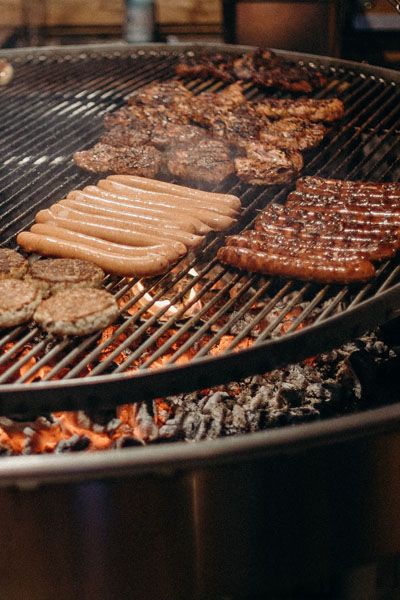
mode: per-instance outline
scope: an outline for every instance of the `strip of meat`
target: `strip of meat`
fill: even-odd
[[[322,283],[347,284],[367,281],[375,275],[374,265],[368,260],[354,260],[338,259],[330,261],[326,260],[308,259],[304,257],[288,256],[258,252],[250,249],[230,246],[223,246],[218,251],[218,258],[222,263],[242,269],[291,279],[297,279],[307,281],[314,281]]]
[[[236,210],[240,210],[241,206],[240,200],[237,196],[226,194],[205,191],[157,180],[129,175],[112,175],[107,178],[107,180],[123,184],[134,188],[138,188],[159,193],[164,193],[187,198],[205,200],[219,204],[224,203],[228,204]]]
[[[114,242],[124,244],[135,246],[149,246],[162,241],[167,241],[178,242],[186,247],[197,247],[203,240],[203,238],[189,234],[184,235],[182,241],[182,236],[162,233],[159,229],[138,225],[129,229],[118,224],[113,220],[110,224],[110,220],[103,217],[94,218],[87,214],[61,208],[61,214],[57,215],[47,209],[37,212],[36,219],[36,223],[46,223]],[[194,239],[186,239],[192,235]]]
[[[260,131],[259,135],[259,139],[270,146],[275,145],[284,148],[303,151],[314,148],[320,144],[327,132],[325,126],[320,123],[312,123],[304,119],[296,117],[288,117],[279,120],[267,126]]]
[[[104,271],[122,276],[131,277],[148,277],[158,275],[168,270],[170,263],[164,255],[156,254],[145,257],[141,256],[137,257],[128,257],[125,255],[112,253],[102,250],[97,249],[91,246],[80,243],[76,243],[72,244],[59,238],[28,232],[22,232],[17,235],[17,243],[28,252],[35,252],[47,256],[54,256],[68,258],[77,258],[90,261],[101,267]]]
[[[341,100],[337,98],[325,99],[303,98],[293,99],[283,99],[267,98],[253,105],[257,113],[268,118],[280,119],[288,117],[298,117],[313,122],[323,122],[330,123],[342,118],[344,114],[344,106]]]
[[[252,81],[253,83],[262,87],[272,87],[299,92],[309,93],[326,85],[326,79],[319,71],[315,71],[299,65],[293,64],[278,55],[270,49],[258,48],[257,50],[243,55],[234,60],[234,64],[233,71],[237,79],[245,81]]]
[[[73,158],[77,166],[89,171],[97,173],[118,173],[142,175],[146,177],[155,177],[159,171],[164,161],[162,153],[152,146],[147,145],[142,147],[117,146],[112,146],[98,142],[92,149],[74,153]]]
[[[98,207],[101,210],[114,212],[115,215],[123,213],[139,219],[144,218],[150,225],[152,220],[165,221],[174,224],[175,227],[191,233],[196,233],[200,235],[204,235],[210,231],[210,227],[206,225],[201,221],[182,212],[176,212],[174,220],[172,211],[167,209],[162,210],[151,206],[141,206],[138,202],[137,204],[129,203],[128,198],[124,203],[124,198],[104,198],[101,190],[91,193],[79,190],[75,190],[68,194],[67,200],[94,208]],[[112,216],[104,212],[104,216]]]
[[[100,180],[98,183],[98,192],[116,196],[122,199],[137,204],[138,206],[142,204],[152,206],[155,208],[164,208],[172,212],[182,213],[201,220],[203,214],[210,218],[210,212],[214,214],[214,218],[221,218],[221,224],[225,223],[226,226],[230,226],[238,214],[236,210],[227,205],[220,204],[216,205],[210,202],[197,199],[185,199],[179,196],[154,192],[130,187],[118,182],[107,180]],[[226,217],[229,220],[225,221]]]
[[[247,183],[255,185],[270,185],[290,183],[297,177],[303,165],[303,160],[302,156],[299,152],[281,148],[273,147],[269,147],[260,142],[252,142],[246,145],[247,158],[235,158],[234,163],[238,177]]]
[[[188,55],[177,64],[176,69],[176,74],[184,78],[202,78],[213,77],[229,83],[234,81],[235,78],[232,72],[233,66],[233,56],[218,54],[207,56],[202,56]]]
[[[165,242],[148,246],[133,246],[115,243],[95,237],[47,224],[48,223],[37,223],[31,226],[30,231],[34,233],[52,237],[73,243],[81,243],[112,254],[124,255],[130,257],[147,256],[150,254],[154,255],[158,254],[166,257],[170,263],[176,262],[180,258],[186,254],[186,247],[182,244],[174,244],[170,242]]]
[[[335,256],[339,256],[345,258],[375,260],[381,260],[390,258],[394,256],[397,250],[393,245],[365,240],[365,243],[356,247],[352,247],[350,239],[347,245],[344,244],[339,246],[335,240],[327,240],[318,238],[309,240],[305,240],[301,238],[286,238],[278,233],[259,232],[251,230],[239,234],[227,237],[225,241],[225,246],[233,246],[249,248],[258,251],[268,252],[280,254],[296,254],[296,256],[316,256],[328,258]]]

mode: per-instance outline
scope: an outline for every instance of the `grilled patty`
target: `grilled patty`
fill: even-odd
[[[101,284],[104,277],[104,273],[102,269],[93,263],[85,260],[66,258],[50,258],[36,261],[30,268],[28,273],[26,279],[32,281],[42,292],[42,296],[45,297],[67,288],[78,287],[97,287]]]
[[[28,261],[20,254],[14,250],[6,248],[0,248],[0,279],[13,278],[22,278],[25,274],[28,268]]]
[[[45,331],[63,336],[68,335],[86,335],[105,328],[115,320],[118,314],[118,304],[112,295],[106,291],[93,288],[81,287],[62,291],[42,301],[34,313],[33,318]]]

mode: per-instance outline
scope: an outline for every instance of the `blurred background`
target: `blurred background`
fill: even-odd
[[[154,4],[154,40],[172,42],[229,42],[250,45],[259,45],[337,57],[369,63],[396,69],[400,68],[400,16],[390,0],[302,0],[298,1],[196,0],[158,0],[153,3],[146,0],[25,0],[0,0],[0,45],[4,48],[45,45],[58,45],[122,41],[127,39],[127,14],[135,15],[135,11],[143,11],[146,5]]]

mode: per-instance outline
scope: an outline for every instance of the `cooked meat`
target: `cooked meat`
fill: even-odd
[[[7,248],[0,248],[0,280],[10,278],[22,278],[25,274],[27,270],[28,266],[28,261],[20,254],[14,250]]]
[[[189,180],[198,180],[214,184],[220,183],[229,175],[234,172],[234,167],[230,149],[226,144],[221,141],[210,139],[205,139],[193,146],[189,147],[181,147],[173,149],[169,153],[167,165],[169,170],[172,175]]]
[[[151,144],[160,149],[165,149],[171,147],[182,145],[192,146],[209,137],[208,132],[196,125],[187,124],[164,123],[166,124],[158,124],[154,126],[151,132]]]
[[[112,126],[100,139],[100,143],[112,146],[134,146],[139,147],[148,144],[151,138],[152,127],[149,121],[133,121],[128,123]]]
[[[201,107],[196,107],[192,114],[193,119],[209,130],[212,136],[226,140],[233,144],[240,146],[243,142],[247,142],[251,140],[257,140],[261,129],[265,124],[265,119],[259,118],[255,112],[246,104],[229,110],[207,103],[201,111]]]
[[[326,85],[326,78],[318,71],[314,71],[305,67],[293,64],[281,57],[275,54],[272,50],[260,48],[253,52],[246,54],[236,59],[235,58],[233,71],[237,79],[245,81],[250,81],[262,87],[270,87],[299,92],[309,93]]]
[[[132,105],[138,105],[142,104],[149,107],[150,106],[157,109],[161,106],[168,107],[173,107],[180,104],[189,102],[193,95],[191,91],[177,81],[172,80],[172,81],[157,82],[146,86],[137,92],[128,99],[128,103]]]
[[[232,70],[233,70],[233,56],[220,54],[197,56],[191,53],[178,63],[176,69],[176,73],[180,76],[186,78],[206,78],[211,77],[222,80],[229,83],[235,80]]]
[[[76,164],[85,170],[97,173],[116,173],[141,175],[145,177],[155,177],[160,170],[163,163],[163,158],[161,152],[152,146],[135,147],[123,146],[112,146],[105,144],[99,142],[91,149],[75,153],[73,158]]]
[[[31,265],[26,279],[35,284],[41,290],[43,298],[50,295],[67,288],[78,287],[97,287],[101,284],[104,277],[104,273],[102,269],[93,263],[85,260],[66,258],[50,258],[37,261]]]
[[[359,282],[364,282],[372,278],[375,273],[375,268],[369,260],[352,259],[340,257],[334,257],[330,258],[313,256],[306,257],[298,256],[294,253],[280,254],[253,250],[253,249],[231,246],[223,246],[218,251],[218,258],[222,263],[250,271],[288,278],[325,283],[344,284]]]
[[[271,87],[299,92],[309,93],[326,85],[326,78],[318,71],[293,64],[268,49],[259,48],[255,52],[246,53],[236,58],[220,54],[205,56],[190,55],[176,66],[176,73],[181,77],[204,78],[211,77],[228,82],[232,82],[236,80],[252,82],[263,87]]]
[[[188,110],[185,109],[185,105],[177,106],[173,108],[169,108],[164,106],[156,107],[141,105],[136,105],[132,104],[124,107],[105,115],[103,123],[107,130],[115,126],[122,125],[137,127],[143,127],[148,124],[149,127],[158,123],[162,124],[167,123],[185,124],[189,122]]]
[[[113,322],[118,315],[118,304],[112,295],[107,291],[98,289],[81,287],[62,291],[41,302],[34,314],[34,319],[45,331],[63,336],[68,335],[86,335],[105,328]]]
[[[279,119],[289,117],[296,117],[304,119],[314,122],[332,122],[343,117],[344,111],[343,103],[338,98],[326,99],[300,98],[298,99],[281,99],[267,98],[262,101],[258,102],[253,105],[257,113],[270,118]]]
[[[246,157],[235,158],[234,161],[236,172],[239,178],[247,183],[257,185],[265,185],[284,184],[292,182],[298,175],[303,165],[302,155],[298,151],[271,146],[269,147],[260,142],[251,142],[246,145]]]
[[[329,237],[310,237],[306,239],[299,236],[288,237],[278,228],[274,230],[264,230],[261,225],[260,230],[248,230],[236,235],[228,236],[225,241],[225,245],[249,248],[254,250],[279,254],[285,254],[296,253],[296,256],[307,256],[311,255],[328,258],[337,256],[373,260],[380,260],[393,257],[397,250],[396,244],[379,240],[359,240],[355,246],[350,236],[343,240],[333,236]]]
[[[337,195],[347,199],[356,198],[360,199],[366,196],[371,200],[375,200],[379,198],[393,200],[400,197],[400,182],[389,182],[385,183],[354,181],[349,181],[307,176],[299,179],[296,183],[296,189],[314,194],[333,195]]]
[[[320,123],[312,123],[303,119],[295,117],[290,117],[281,119],[262,129],[259,134],[259,139],[263,142],[269,145],[275,145],[282,148],[288,148],[301,151],[313,148],[319,145],[325,136],[327,131],[324,125]]]
[[[30,319],[41,300],[41,293],[32,283],[18,279],[11,279],[6,279],[0,280],[0,328],[15,326],[24,323]]]
[[[400,202],[388,210],[388,199],[383,195],[378,199],[381,203],[372,209],[364,198],[360,201],[348,192],[346,197],[332,194],[332,190],[350,189],[357,190],[362,189],[371,191],[374,204],[373,191],[381,190],[385,193],[396,188],[393,184],[350,183],[333,180],[325,180],[330,188],[330,195],[325,193],[324,180],[320,178],[306,177],[300,180],[307,190],[310,185],[320,186],[321,194],[298,190],[289,194],[286,205],[270,204],[257,217],[253,229],[226,239],[225,244],[218,252],[219,260],[225,264],[252,271],[309,281],[344,284],[367,281],[376,273],[372,261],[381,260],[393,257],[400,249]]]

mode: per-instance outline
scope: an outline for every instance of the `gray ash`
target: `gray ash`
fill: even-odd
[[[375,332],[345,345],[339,349],[300,363],[215,388],[166,398],[173,412],[159,431],[160,438],[172,437],[195,441],[251,432],[347,414],[396,398],[396,374],[400,362],[398,349],[390,348],[385,342],[380,332]],[[393,389],[391,396],[387,388]],[[380,393],[384,387],[385,394]]]

